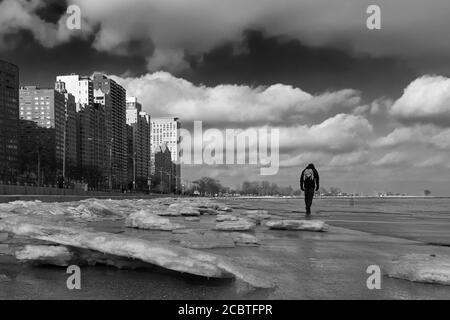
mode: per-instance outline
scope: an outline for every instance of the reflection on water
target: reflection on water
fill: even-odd
[[[242,289],[234,280],[226,279],[207,279],[200,277],[162,270],[153,271],[143,270],[121,270],[104,266],[82,267],[81,290],[68,290],[66,286],[67,275],[64,268],[48,267],[9,266],[9,268],[3,265],[0,271],[9,275],[10,281],[0,283],[0,299],[212,299],[266,299],[270,292],[266,290],[258,290],[254,291]]]
[[[349,199],[349,203],[350,207],[354,207],[355,203],[354,198],[353,197]]]
[[[450,198],[355,198],[336,198],[316,197],[313,202],[313,206],[316,211],[323,212],[332,212],[337,213],[341,212],[370,213],[390,214],[390,213],[411,215],[412,214],[420,214],[424,213],[434,215],[449,215]],[[302,198],[282,198],[278,199],[238,199],[228,202],[233,203],[233,207],[246,210],[257,209],[273,210],[280,213],[304,212],[304,203]],[[349,212],[349,207],[353,209]]]

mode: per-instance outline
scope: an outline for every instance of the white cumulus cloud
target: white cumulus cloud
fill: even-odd
[[[401,121],[423,123],[432,123],[440,125],[450,125],[450,79],[442,76],[424,76],[417,79],[408,85],[403,94],[392,106],[389,113]]]
[[[386,167],[401,166],[399,165],[405,166],[410,159],[410,157],[407,153],[395,151],[394,151],[385,155],[379,159],[373,162],[373,165],[380,167]]]
[[[358,92],[350,89],[324,93],[316,96],[289,85],[277,84],[266,87],[251,87],[243,85],[220,85],[213,87],[208,87],[203,85],[197,86],[187,80],[175,77],[169,73],[160,71],[135,78],[112,77],[127,89],[128,94],[138,97],[146,111],[152,115],[157,116],[164,115],[181,117],[182,121],[202,120],[211,125],[229,125],[240,127],[259,125],[295,125],[313,122],[321,122],[329,117],[345,111],[351,111],[359,105],[361,99]]]

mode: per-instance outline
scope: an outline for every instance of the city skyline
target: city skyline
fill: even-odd
[[[2,126],[1,147],[1,182],[9,184],[51,185],[65,188],[114,189],[147,191],[154,188],[160,191],[177,193],[181,191],[181,169],[173,163],[178,158],[179,124],[176,118],[151,118],[143,109],[137,98],[128,96],[125,89],[110,78],[101,73],[95,73],[91,76],[83,76],[73,73],[69,75],[56,75],[53,89],[38,84],[30,86],[19,86],[20,67],[1,60],[0,85],[2,114],[8,117],[8,125]],[[155,153],[166,153],[151,145],[157,143],[167,149],[169,144],[173,151],[155,165]],[[156,171],[171,177],[166,181],[156,179]],[[152,133],[152,124],[154,124],[158,134]],[[152,137],[159,137],[157,141],[152,141]],[[6,117],[0,121],[5,124]]]

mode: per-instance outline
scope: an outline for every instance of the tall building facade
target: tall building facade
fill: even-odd
[[[64,95],[65,101],[65,111],[64,134],[64,160],[65,160],[63,165],[64,171],[64,177],[72,178],[76,177],[78,168],[77,167],[78,160],[77,127],[77,117],[75,97],[66,91],[65,83],[61,81],[57,81],[55,84],[55,90]]]
[[[111,186],[109,182],[112,172],[110,164],[110,153],[111,149],[110,138],[107,137],[107,132],[106,113],[105,106],[95,102],[94,99],[93,80],[87,76],[82,76],[75,74],[56,76],[57,83],[64,83],[65,90],[74,97],[76,112],[76,126],[77,174],[78,178],[88,183],[92,187],[98,188]]]
[[[20,96],[19,100],[20,112],[20,119],[36,122],[35,123],[40,127],[49,129],[53,127],[55,136],[54,142],[55,144],[55,154],[58,174],[62,174],[62,169],[64,153],[64,141],[65,119],[65,111],[66,107],[65,96],[54,89],[42,88],[34,86],[26,86],[20,88]]]
[[[54,185],[57,180],[57,176],[61,171],[57,169],[58,165],[56,161],[56,140],[55,128],[51,128],[39,126],[35,121],[21,119],[19,122],[19,153],[18,166],[20,174],[18,180],[27,184],[44,185]]]
[[[67,92],[73,95],[75,100],[76,106],[78,111],[83,107],[88,106],[92,106],[94,102],[93,93],[93,83],[90,77],[86,76],[82,76],[75,74],[68,75],[62,75],[56,77],[56,83],[64,83],[65,88]]]
[[[135,189],[137,185],[134,185],[134,174],[135,174],[134,170],[135,168],[134,163],[135,159],[134,146],[134,137],[133,128],[132,126],[127,124],[126,126],[127,136],[127,141],[128,159],[127,157],[128,165],[128,183],[127,188],[131,190]]]
[[[163,143],[155,149],[155,155],[154,153],[155,163],[155,179],[159,182],[157,187],[158,191],[166,193],[176,193],[180,190],[177,185],[178,180],[177,171],[177,166],[172,160],[172,152],[168,149],[167,143]]]
[[[127,124],[132,128],[132,148],[129,152],[129,156],[131,156],[131,161],[129,161],[129,168],[130,176],[135,188],[142,190],[148,189],[150,173],[151,147],[151,129],[150,116],[144,111],[142,111],[142,106],[135,97],[127,97],[127,107],[126,114]]]
[[[161,152],[161,148],[166,148],[170,151],[171,157],[171,161],[175,166],[171,173],[176,181],[175,186],[177,192],[181,190],[181,167],[178,162],[179,160],[179,151],[180,129],[180,123],[178,118],[170,117],[165,117],[153,118],[152,116],[151,121],[151,160],[152,166],[151,170],[153,174],[157,174],[156,161],[155,155],[157,152]]]
[[[110,164],[112,172],[112,185],[117,188],[126,186],[128,183],[128,157],[126,119],[126,90],[113,80],[102,74],[96,73],[92,79],[93,83],[94,103],[104,108],[105,112],[106,126],[106,143],[111,145],[111,162]]]
[[[15,65],[5,61],[0,60],[0,180],[5,181],[12,181],[17,174],[18,146],[19,100],[19,68]]]
[[[88,183],[90,187],[99,188],[113,187],[109,183],[112,172],[110,165],[110,146],[106,134],[106,115],[103,107],[97,104],[84,106],[77,112],[77,138],[79,151],[78,164],[81,169],[82,175],[82,180]]]

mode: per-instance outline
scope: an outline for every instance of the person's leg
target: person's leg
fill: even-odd
[[[305,206],[306,214],[308,214],[309,207],[308,206],[309,201],[308,200],[308,192],[306,188],[304,192],[304,196]]]
[[[309,215],[311,214],[311,207],[314,195],[314,189],[310,188],[306,188],[308,189],[305,189],[305,198],[306,210],[306,214]]]

